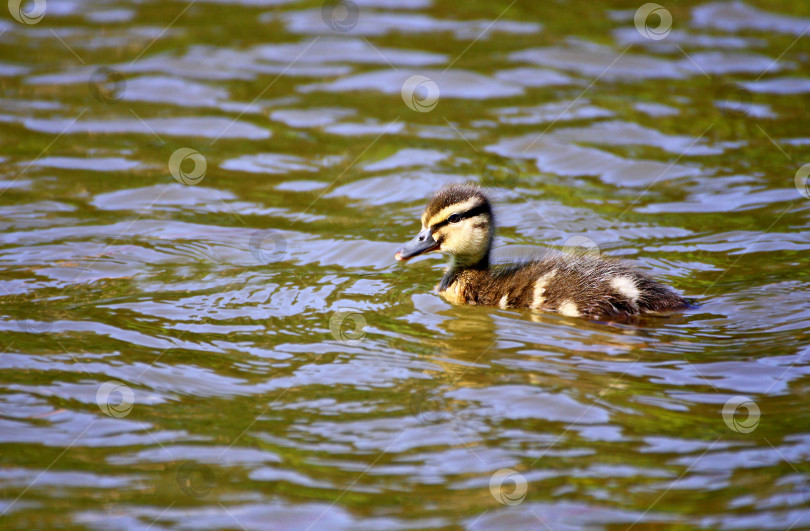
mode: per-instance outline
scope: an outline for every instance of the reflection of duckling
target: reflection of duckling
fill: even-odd
[[[690,308],[689,302],[663,284],[619,261],[578,254],[542,259],[533,259],[519,263],[490,267],[489,257],[494,230],[494,223],[489,201],[480,189],[474,186],[454,184],[440,189],[429,202],[422,216],[422,232],[396,252],[395,259],[402,261],[435,250],[450,253],[452,261],[436,290],[451,303],[496,306],[503,308],[530,308],[536,310],[555,311],[563,315],[599,319],[613,318],[648,313],[669,313]]]

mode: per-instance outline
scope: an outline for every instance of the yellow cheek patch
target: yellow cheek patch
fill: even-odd
[[[446,226],[434,232],[432,232],[432,235],[435,241],[440,242],[446,241],[450,235],[447,232]]]

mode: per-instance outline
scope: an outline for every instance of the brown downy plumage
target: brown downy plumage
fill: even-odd
[[[437,250],[451,254],[452,261],[436,290],[449,301],[458,304],[473,304],[511,308],[529,308],[541,311],[553,311],[564,315],[597,319],[619,318],[649,313],[666,314],[690,308],[689,302],[666,286],[621,261],[595,257],[580,252],[551,258],[527,260],[520,263],[491,266],[489,257],[494,231],[494,221],[489,201],[482,191],[473,185],[448,185],[438,191],[428,204],[422,216],[422,232],[396,252],[395,259],[404,261],[418,255]]]

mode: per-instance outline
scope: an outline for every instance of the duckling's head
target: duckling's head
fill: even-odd
[[[441,188],[429,201],[421,218],[422,230],[415,238],[400,248],[395,255],[396,260],[401,261],[436,250],[448,253],[453,257],[454,264],[459,266],[488,265],[489,252],[494,231],[494,221],[489,201],[480,188],[471,185],[453,184]]]

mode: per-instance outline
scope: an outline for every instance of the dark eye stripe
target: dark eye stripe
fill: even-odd
[[[490,211],[488,203],[483,203],[465,212],[461,213],[457,213],[459,217],[459,221],[461,220],[479,215],[483,213],[489,213]],[[452,215],[440,222],[435,224],[431,227],[431,231],[437,230],[449,223],[449,219]]]

